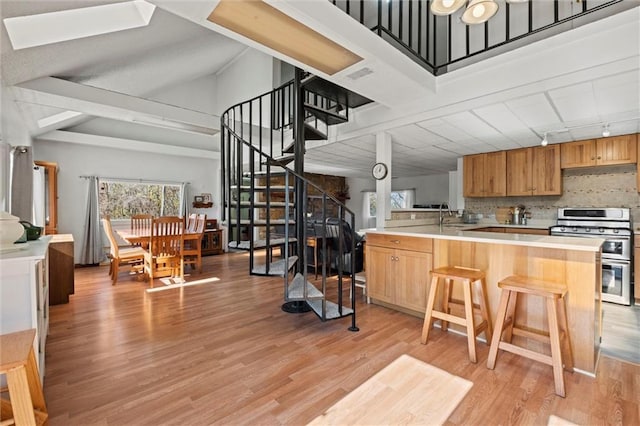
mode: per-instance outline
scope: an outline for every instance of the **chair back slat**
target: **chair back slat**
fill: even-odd
[[[112,259],[118,259],[119,255],[118,245],[114,234],[113,233],[112,225],[109,217],[104,217],[102,220],[104,231],[109,241],[110,247],[110,255]]]
[[[155,256],[159,257],[172,256],[181,256],[183,250],[184,240],[184,234],[185,226],[182,218],[175,216],[167,216],[153,219],[152,224],[150,242],[151,253]]]
[[[139,214],[131,216],[131,229],[134,234],[140,231],[148,230],[151,228],[153,217],[151,214]],[[144,233],[143,231],[139,233]]]

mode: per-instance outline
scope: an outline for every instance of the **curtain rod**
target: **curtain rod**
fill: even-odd
[[[100,180],[106,181],[129,182],[134,183],[157,184],[168,184],[177,185],[186,184],[190,184],[190,182],[165,181],[159,180],[138,179],[130,178],[114,177],[94,176],[84,175],[80,175],[79,178],[86,179],[93,177],[95,177]]]

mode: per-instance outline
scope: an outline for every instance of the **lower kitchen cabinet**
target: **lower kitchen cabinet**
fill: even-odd
[[[36,329],[36,336],[34,342],[34,350],[41,380],[43,380],[45,369],[45,346],[49,325],[49,246],[50,236],[45,236],[34,241],[30,241],[18,246],[13,250],[0,253],[0,334],[5,334],[32,329]]]
[[[69,296],[74,293],[74,242],[72,234],[56,234],[51,236],[51,240],[49,246],[49,261],[52,266],[49,270],[49,305],[65,304],[69,302]]]
[[[423,238],[390,236],[386,235],[369,235],[367,239],[367,263],[366,278],[368,294],[372,299],[408,309],[423,314],[426,309],[427,297],[433,260],[432,253],[432,240]]]
[[[640,280],[640,235],[636,235],[634,238],[634,292],[635,304],[638,305],[640,304],[640,286],[636,285]]]

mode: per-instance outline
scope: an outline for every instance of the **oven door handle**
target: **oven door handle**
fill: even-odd
[[[602,259],[602,263],[603,265],[607,264],[611,265],[630,266],[631,261],[620,260],[606,259]]]

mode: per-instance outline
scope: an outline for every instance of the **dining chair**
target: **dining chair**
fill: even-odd
[[[206,214],[198,214],[196,218],[196,223],[193,230],[189,232],[199,234],[198,239],[193,239],[185,240],[184,245],[185,243],[183,254],[185,265],[191,265],[192,269],[197,269],[200,274],[202,271],[202,258],[201,256],[202,242],[206,225]]]
[[[133,234],[139,233],[139,232],[143,233],[147,231],[151,228],[153,217],[151,214],[137,214],[131,216],[131,230]],[[146,249],[148,248],[148,243],[141,243],[140,246]]]
[[[195,231],[196,228],[197,214],[193,213],[189,215],[187,219],[186,229],[190,232]]]
[[[176,216],[166,216],[164,217],[154,218],[152,222],[149,247],[144,256],[144,271],[148,275],[151,288],[153,286],[155,278],[166,277],[182,280],[184,276],[183,253],[185,224],[184,219]]]
[[[129,273],[140,273],[143,269],[145,251],[142,247],[136,246],[122,247],[118,246],[109,216],[102,219],[103,227],[109,241],[110,247],[110,251],[108,257],[110,260],[110,268],[109,272],[112,279],[112,285],[116,285],[121,266],[128,266]]]

